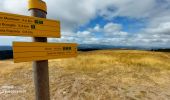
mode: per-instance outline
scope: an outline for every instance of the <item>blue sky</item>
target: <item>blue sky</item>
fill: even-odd
[[[170,0],[43,0],[47,3],[48,11],[48,19],[61,20],[62,31],[61,35],[63,36],[59,39],[50,38],[48,42],[76,42],[80,44],[96,44],[119,45],[130,46],[161,47],[170,47]],[[29,15],[27,7],[28,0],[1,0],[0,5],[0,12],[6,12],[25,15]],[[31,41],[31,38],[17,37],[12,37],[0,36],[0,45],[11,45],[13,41]]]

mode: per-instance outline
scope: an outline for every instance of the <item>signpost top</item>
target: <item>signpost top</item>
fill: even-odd
[[[46,4],[44,1],[40,0],[29,0],[29,5],[28,6],[29,10],[32,9],[38,9],[43,11],[47,13],[47,9]]]

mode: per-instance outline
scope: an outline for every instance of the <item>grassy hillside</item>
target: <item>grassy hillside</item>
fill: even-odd
[[[50,60],[49,63],[50,81],[50,85],[51,99],[54,100],[170,100],[170,53],[151,52],[147,51],[119,50],[98,50],[100,51],[80,52],[77,58],[66,59]],[[0,93],[0,100],[34,100],[34,91],[32,75],[32,71],[31,62],[14,64],[10,60],[6,61],[0,62],[0,86],[13,86],[12,90],[13,89],[18,88],[25,90],[25,93],[10,93],[8,94]]]

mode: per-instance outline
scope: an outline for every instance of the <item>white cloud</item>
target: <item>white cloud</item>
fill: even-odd
[[[122,28],[123,27],[119,24],[111,23],[109,23],[104,26],[104,30],[106,33],[110,33],[120,31]]]
[[[155,8],[154,8],[157,3],[156,4],[156,0],[112,0],[113,3],[109,7],[104,10],[101,11],[101,15],[103,15],[107,17],[108,18],[112,18],[116,16],[124,16],[136,18],[141,18],[150,16],[150,15]],[[114,14],[113,12],[114,10]]]
[[[91,29],[94,30],[96,32],[100,32],[101,31],[100,27],[101,26],[97,24],[94,28],[95,29]]]
[[[23,37],[9,36],[0,36],[0,45],[12,45],[13,42],[21,41],[20,42],[22,41],[23,42],[30,42],[32,39],[28,37]]]
[[[77,1],[59,0],[45,0],[47,1],[48,9],[49,17],[55,19],[59,19],[62,23],[62,27],[63,25],[64,30],[73,30],[77,27],[87,23],[97,15],[98,10],[101,10],[105,8],[109,5],[110,5],[111,1],[114,1],[112,0],[107,0],[105,3],[105,0],[85,0]]]
[[[77,37],[79,37],[80,39],[80,37],[84,38],[88,38],[93,36],[91,32],[87,31],[79,32],[81,31],[77,32]]]
[[[61,29],[62,29],[62,39],[49,39],[50,41],[54,40],[55,41],[75,42],[75,41],[79,42],[90,43],[106,43],[110,42],[111,44],[115,43],[115,44],[138,45],[138,44],[145,45],[156,45],[168,44],[170,36],[170,0],[44,0],[47,2],[48,10],[48,18],[54,19],[56,20],[60,20],[62,25]],[[107,23],[103,28],[100,24],[96,23],[97,25],[92,28],[82,31],[74,32],[78,27],[86,24],[99,15],[102,16],[108,20],[112,19],[118,16],[125,16],[129,18],[139,19],[139,20],[143,19],[147,19],[147,23],[146,28],[139,32],[135,34],[133,34],[123,31],[122,30],[123,25],[118,24],[111,22]],[[22,14],[27,15],[29,14],[27,10],[27,4],[28,0],[1,0],[0,5],[0,11]],[[100,35],[105,37],[95,37],[97,31]],[[25,40],[28,38],[24,38],[21,40]],[[5,41],[2,38],[1,41]],[[128,35],[131,34],[131,36]],[[13,40],[15,39],[10,39]]]
[[[29,0],[1,0],[1,2],[2,6],[0,8],[2,8],[2,11],[13,13],[25,15],[28,15],[28,8],[27,10],[28,6],[27,7],[28,3],[27,5],[28,1]]]
[[[121,36],[126,36],[129,34],[126,32],[122,31],[122,25],[110,22],[111,23],[106,23],[108,24],[104,25],[104,27],[100,27],[98,24],[93,28],[88,29],[88,31],[92,32],[90,33],[94,33],[98,32],[103,34],[104,36],[109,37],[116,37],[114,36],[118,37],[116,36],[123,37]]]
[[[110,37],[111,35],[111,37],[118,36],[125,36],[129,34],[126,32],[120,31],[122,30],[122,26],[119,24],[111,23],[109,23],[105,25],[103,29],[103,31],[105,35]]]
[[[152,28],[146,29],[146,32],[152,34],[157,34],[161,35],[162,34],[166,35],[170,35],[170,22],[164,22],[166,23],[162,23],[158,26],[154,28]]]
[[[47,2],[48,12],[48,17],[56,20],[60,20],[62,25],[62,30],[65,31],[69,31],[73,30],[79,26],[83,25],[83,24],[87,23],[98,15],[102,15],[105,17],[110,17],[112,18],[116,16],[124,16],[136,18],[147,18],[145,17],[151,18],[160,22],[161,19],[169,20],[168,16],[170,15],[169,13],[169,9],[165,9],[170,5],[169,0],[162,0],[167,2],[163,4],[158,4],[157,0],[108,0],[83,0],[79,1],[69,0],[44,0]],[[28,14],[27,7],[28,0],[1,0],[1,5],[0,10],[15,13],[24,14],[24,15]],[[164,17],[160,15],[166,15],[166,18],[161,18]],[[155,21],[151,22],[154,23],[154,22]]]
[[[88,22],[96,16],[99,12],[99,11],[102,12],[108,9],[109,8],[115,7],[116,9],[116,11],[115,12],[111,11],[107,16],[113,15],[120,16],[127,16],[138,17],[138,16],[142,17],[148,12],[153,8],[154,2],[155,0],[141,0],[136,2],[135,0],[125,0],[127,1],[121,0],[85,0],[77,1],[59,0],[45,0],[47,3],[48,10],[48,14],[49,18],[56,19],[60,20],[62,23],[62,28],[65,30],[75,30],[73,29]],[[2,8],[6,11],[15,13],[24,14],[28,14],[27,9],[27,4],[28,0],[2,0],[3,6]],[[143,14],[142,16],[140,15]]]

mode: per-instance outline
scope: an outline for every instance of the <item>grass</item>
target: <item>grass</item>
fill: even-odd
[[[147,51],[127,50],[98,50],[100,51],[80,52],[79,53],[78,57],[74,58],[50,60],[49,63],[50,90],[52,100],[57,100],[55,99],[62,100],[166,100],[170,99],[170,53],[152,52]],[[35,95],[34,94],[34,89],[32,75],[32,68],[30,62],[24,63],[13,64],[11,60],[7,61],[0,62],[0,69],[1,67],[0,74],[1,74],[0,79],[0,86],[9,85],[19,86],[26,90],[26,93],[14,94],[0,94],[0,100],[21,100],[19,99],[28,100],[33,100]]]
[[[127,67],[131,67],[135,66],[135,68],[146,67],[153,69],[153,68],[158,69],[170,69],[170,65],[168,56],[163,56],[166,54],[162,53],[159,53],[143,51],[114,51],[110,50],[104,51],[105,50],[101,51],[89,52],[81,54],[76,58],[71,59],[67,59],[63,60],[63,66],[67,69],[71,69],[79,71],[89,72],[93,72],[100,71],[104,69],[109,67],[120,66]]]

